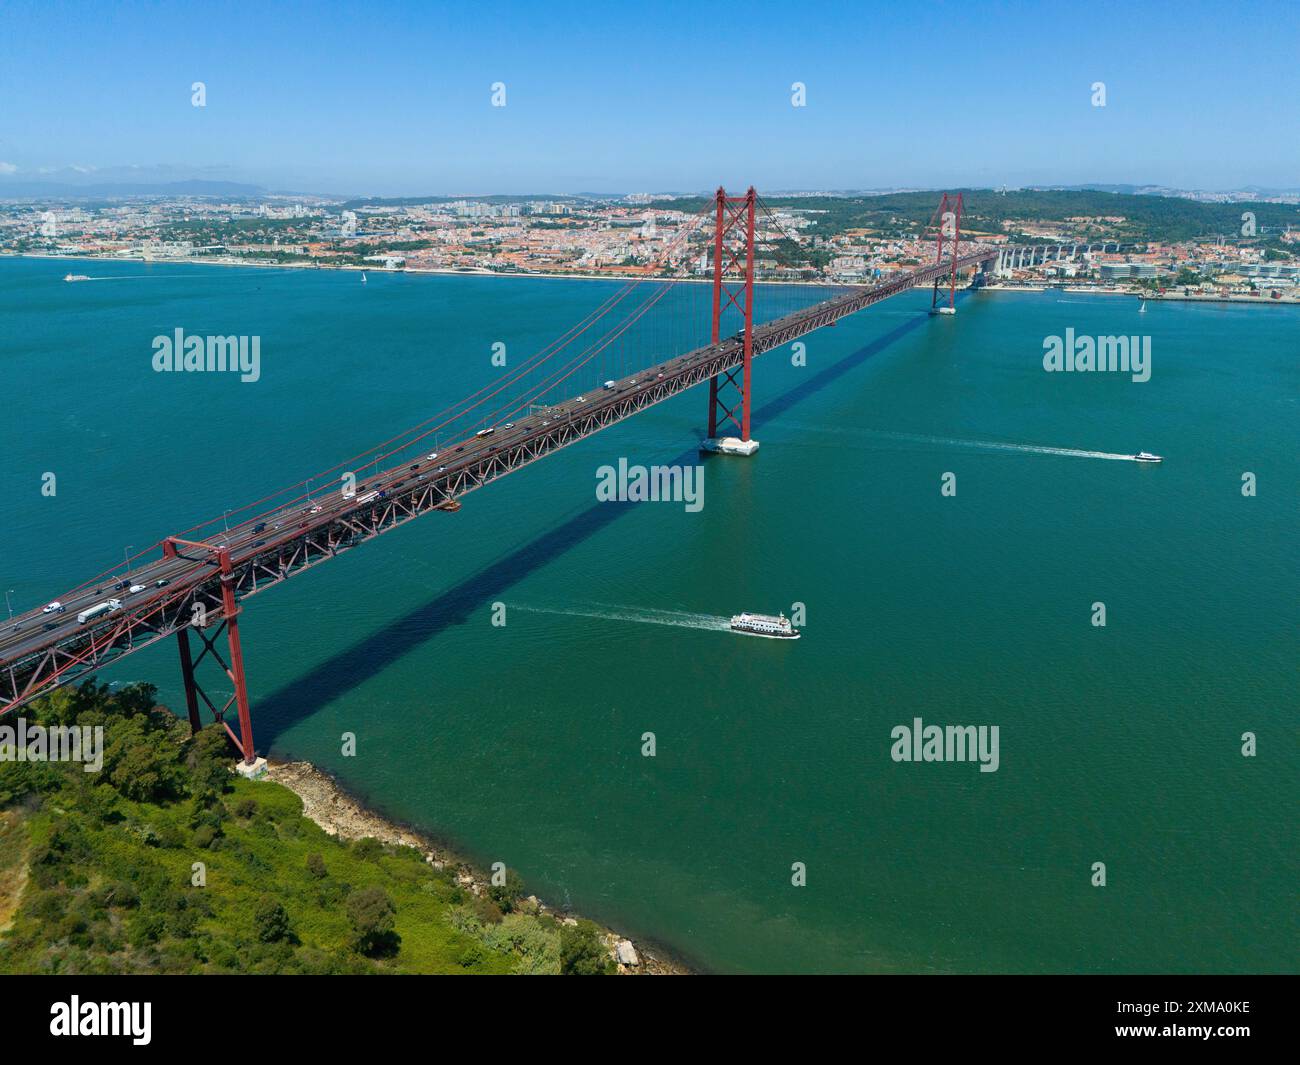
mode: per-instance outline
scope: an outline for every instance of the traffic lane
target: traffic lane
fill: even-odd
[[[177,592],[156,587],[158,578],[181,585],[184,590],[211,577],[212,564],[183,554],[177,558],[159,560],[114,581],[61,600],[65,612],[46,616],[37,608],[14,620],[19,630],[7,625],[0,640],[0,651],[6,659],[26,657],[53,645],[95,631],[99,626],[85,628],[75,619],[78,612],[115,598],[122,601],[122,608],[103,618],[100,625],[107,626],[123,614],[149,610]],[[224,547],[242,564],[267,551],[272,551],[358,509],[351,498],[336,498],[312,508],[294,508],[268,515],[262,522],[247,523],[208,542]],[[466,440],[450,462],[440,480],[448,479],[462,469],[486,460],[505,446],[514,446],[534,435],[543,435],[544,428],[522,420],[509,431],[496,430],[488,436]],[[407,480],[419,474],[407,464],[382,472],[357,489],[391,492],[407,486]],[[257,524],[265,524],[264,533],[278,525],[285,535],[258,542]],[[599,409],[602,405],[588,401],[575,407]],[[145,591],[129,593],[130,586],[144,583]],[[127,588],[112,587],[125,581]],[[54,618],[52,630],[44,628]]]
[[[131,594],[128,590],[102,591],[64,601],[64,612],[46,615],[38,611],[16,632],[8,625],[0,642],[0,657],[8,659],[33,653],[47,646],[83,633],[94,631],[94,627],[86,629],[76,618],[81,611],[115,598],[122,602],[122,608],[99,620],[106,622],[127,613],[138,613],[176,593],[174,586],[183,582],[190,572],[189,567],[170,565],[156,570],[143,591]],[[166,579],[168,584],[159,589],[156,579]],[[135,576],[143,576],[143,570]],[[172,576],[160,576],[166,572]]]
[[[76,613],[109,599],[122,597],[133,584],[153,585],[160,577],[172,580],[202,572],[208,564],[183,555],[186,545],[177,545],[183,556],[178,559],[161,559],[118,578],[60,599],[65,614],[45,615],[39,606],[17,616],[1,631],[0,648],[8,650],[28,636],[33,623],[40,622],[40,632],[52,634],[59,630],[82,631],[75,621]],[[206,542],[244,556],[245,549],[254,554],[272,545],[270,541],[287,542],[323,523],[318,516],[325,513],[336,519],[355,507],[351,498],[338,497],[320,506],[314,516],[311,508],[290,508],[252,519]],[[452,448],[452,456],[444,463],[445,451],[437,459],[390,468],[357,489],[388,491],[405,486],[406,475],[416,476],[421,470],[411,470],[411,464],[423,468],[425,462],[446,465],[446,477],[487,458],[504,447],[520,444],[548,429],[531,416],[524,417],[509,430],[496,429],[485,437],[470,438]],[[555,408],[566,413],[576,413],[586,408],[601,410],[613,401],[605,402],[566,400]],[[57,630],[44,630],[45,619],[62,617],[74,615],[71,625],[63,625]],[[290,525],[288,536],[264,537],[261,546],[256,541],[266,532],[283,530]],[[147,605],[153,597],[129,600],[130,604]],[[123,598],[123,609],[129,602]],[[113,587],[125,582],[126,587]]]
[[[184,555],[176,559],[161,559],[117,579],[62,599],[65,613],[45,616],[39,607],[15,617],[14,624],[0,630],[0,650],[8,657],[27,654],[72,635],[87,632],[74,620],[77,612],[113,598],[123,599],[123,610],[148,607],[170,594],[150,595],[127,591],[132,584],[144,584],[150,591],[158,578],[189,583],[191,577],[205,578],[210,571],[210,564]],[[356,509],[353,499],[341,497],[313,507],[285,509],[248,520],[206,542],[227,549],[243,563],[265,551],[276,549]],[[446,467],[443,480],[507,448],[545,434],[554,420],[528,414],[507,430],[496,428],[484,437],[472,437],[452,447],[450,458],[445,450],[436,459],[396,466],[370,479],[357,490],[395,491],[435,462]],[[572,398],[552,407],[561,416],[597,412],[614,405],[633,381],[645,385],[660,377],[645,371],[622,379],[624,389],[612,393],[602,388],[599,400]],[[684,356],[659,365],[666,367],[678,362],[683,370],[709,354],[710,349],[696,356]],[[43,626],[50,617],[61,619],[52,630]],[[286,534],[268,538],[261,534],[273,530]],[[112,587],[125,580],[127,588]]]
[[[69,615],[74,616],[83,609],[110,598],[120,598],[125,589],[115,591],[110,588],[107,592],[103,588],[89,589],[82,593],[57,601],[62,605],[63,611],[46,614],[43,607],[34,609],[14,618],[12,622],[6,622],[0,642],[0,647],[6,647],[11,643],[19,641],[35,628],[45,632],[44,625],[53,621],[57,624],[66,620]]]

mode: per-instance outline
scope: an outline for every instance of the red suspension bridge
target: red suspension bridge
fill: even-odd
[[[176,637],[190,725],[200,728],[203,706],[222,724],[246,764],[256,756],[239,629],[242,601],[431,510],[456,511],[463,496],[698,384],[709,383],[706,449],[749,455],[758,445],[751,438],[752,359],[912,287],[933,285],[932,312],[952,312],[959,273],[1003,262],[1008,248],[962,246],[960,228],[962,198],[945,195],[931,222],[937,237],[934,262],[866,286],[772,286],[759,279],[758,257],[801,246],[752,190],[734,198],[719,188],[711,203],[665,249],[662,260],[697,241],[709,266],[710,286],[684,282],[709,300],[707,343],[672,340],[683,353],[602,382],[596,371],[629,362],[613,358],[618,344],[678,287],[659,262],[624,284],[581,322],[501,378],[428,420],[309,479],[227,514],[224,518],[163,539],[146,551],[66,592],[54,604],[11,618],[0,635],[0,715],[157,641]],[[197,681],[197,667],[210,657],[229,681],[234,694],[215,700]],[[794,294],[797,307],[763,317],[755,302],[758,295],[779,312],[781,293]],[[310,489],[322,479],[339,481],[340,488],[318,497]],[[702,324],[698,317],[673,337],[695,336]]]

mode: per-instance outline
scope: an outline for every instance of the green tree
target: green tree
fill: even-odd
[[[395,930],[396,907],[390,897],[380,887],[368,887],[355,892],[348,899],[347,912],[354,931],[354,947],[358,952],[370,956],[396,953],[401,941]]]
[[[260,942],[267,943],[278,942],[288,937],[290,932],[288,916],[282,905],[271,896],[263,896],[258,902],[254,915],[254,924],[257,937]]]
[[[59,790],[63,782],[63,778],[54,765],[47,762],[27,762],[5,761],[0,763],[0,808],[4,808],[30,794],[47,794]]]
[[[165,730],[151,728],[148,717],[134,716],[123,720],[113,722],[107,740],[104,762],[111,782],[125,798],[138,802],[157,801],[173,797],[180,791],[184,778],[178,751]]]
[[[323,858],[319,852],[313,852],[307,855],[306,862],[306,867],[309,873],[314,877],[318,879],[324,879],[329,874]]]
[[[220,725],[212,724],[198,732],[189,742],[186,753],[186,762],[191,778],[190,793],[209,804],[230,788],[230,773],[231,757],[229,752],[227,735]]]
[[[523,894],[524,884],[519,874],[514,869],[507,869],[503,885],[492,885],[489,889],[489,895],[501,908],[504,912],[509,913],[513,911],[518,900]]]
[[[562,925],[560,939],[560,972],[565,975],[608,975],[615,972],[616,967],[603,940],[599,929],[593,922],[584,919],[578,921],[577,925]]]
[[[357,839],[352,845],[354,852],[358,858],[368,862],[375,861],[384,854],[384,844],[376,838],[367,836]]]

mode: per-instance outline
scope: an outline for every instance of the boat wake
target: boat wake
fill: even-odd
[[[922,434],[902,433],[882,430],[800,427],[800,432],[825,433],[855,437],[866,437],[945,447],[954,447],[997,452],[1030,453],[1116,461],[1134,461],[1134,456],[1130,454],[1111,453],[1095,450],[995,441],[951,438]]]
[[[650,624],[699,630],[730,631],[730,618],[699,613],[601,604],[582,604],[572,607],[544,607],[516,604],[511,604],[511,609],[534,613],[581,617],[641,624]]]

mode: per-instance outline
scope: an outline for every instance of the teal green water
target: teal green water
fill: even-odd
[[[535,892],[720,971],[1287,971],[1296,969],[1296,644],[1300,309],[1150,304],[1056,293],[970,295],[952,320],[927,317],[928,293],[908,293],[807,338],[806,368],[779,351],[755,363],[757,457],[707,461],[705,507],[596,504],[595,469],[605,462],[693,463],[707,398],[697,389],[467,498],[460,514],[429,516],[249,602],[242,625],[259,749],[319,763],[384,811],[452,841],[478,860],[515,866]],[[76,270],[116,279],[65,286],[66,263],[0,260],[0,387],[5,425],[0,490],[0,581],[24,609],[97,572],[119,555],[350,455],[485,382],[492,341],[527,352],[566,329],[610,290],[602,282],[372,275],[364,289],[353,275],[84,262]],[[262,336],[261,382],[152,373],[150,338],[177,328]],[[1072,325],[1078,334],[1150,333],[1152,380],[1042,372],[1042,339]],[[1001,767],[891,761],[889,730],[918,716],[927,723],[999,725]],[[787,611],[806,604],[805,638],[794,644],[739,638],[707,625],[738,610]],[[166,645],[124,660],[103,679],[152,681],[177,706],[175,649]],[[1161,467],[984,445],[996,442],[1167,456]],[[39,494],[44,471],[59,475],[55,499]],[[807,863],[807,887],[791,887],[791,863]],[[356,733],[357,757],[340,756],[341,733]],[[1257,474],[1258,496],[1242,497],[1242,471]],[[656,733],[657,757],[641,757],[642,733]],[[1093,602],[1107,604],[1106,628],[1090,624]],[[1258,756],[1240,754],[1245,731],[1258,736]],[[491,626],[492,603],[506,603],[507,625]],[[957,474],[956,497],[939,494],[946,471]],[[1106,863],[1107,886],[1089,883],[1097,861]]]

